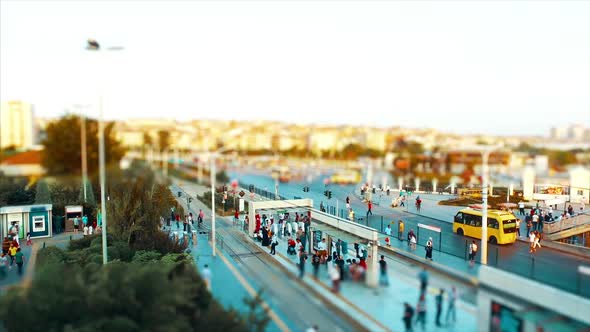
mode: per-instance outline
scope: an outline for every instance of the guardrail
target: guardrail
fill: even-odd
[[[583,211],[582,213],[578,214],[566,219],[561,219],[560,221],[551,223],[545,223],[544,228],[544,232],[550,234],[556,233],[583,225],[590,224],[590,211]]]

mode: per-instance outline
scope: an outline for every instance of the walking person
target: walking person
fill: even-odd
[[[0,257],[0,280],[2,280],[7,276],[8,260],[7,255],[4,253],[2,253]]]
[[[413,332],[412,325],[413,318],[414,314],[414,310],[409,303],[405,302],[404,305],[404,314],[402,319],[404,323],[406,332]]]
[[[186,232],[187,230],[188,219],[188,215],[185,215],[184,219],[183,220],[183,232]]]
[[[420,281],[420,290],[421,294],[425,294],[426,291],[428,286],[428,278],[429,280],[428,272],[425,270],[427,269],[422,269],[422,270],[418,275],[418,277]]]
[[[426,253],[425,255],[425,259],[429,259],[432,261],[433,246],[433,242],[432,237],[429,237],[429,239],[426,244],[425,249]]]
[[[180,229],[180,217],[178,214],[175,216],[176,224],[176,228],[179,229]]]
[[[205,264],[204,267],[203,271],[202,269],[201,275],[203,279],[204,280],[208,291],[211,292],[211,284],[212,274],[207,264]]]
[[[472,242],[469,246],[469,261],[470,267],[473,267],[475,262],[475,258],[478,248],[477,244],[476,244],[475,240],[472,240]]]
[[[198,220],[198,226],[200,227],[202,225],[204,217],[204,213],[201,208],[199,211],[198,218],[197,216]]]
[[[520,228],[521,224],[521,220],[522,219],[518,218],[516,220],[516,227],[517,237],[520,238],[521,234]]]
[[[339,265],[333,264],[332,263],[329,267],[329,274],[332,281],[332,290],[334,293],[338,293],[340,288],[340,282],[342,278],[342,273],[343,273]]]
[[[452,323],[456,323],[456,310],[455,305],[457,297],[457,292],[455,287],[453,286],[448,296],[448,304],[446,318],[446,322],[448,325],[451,319],[452,319]]]
[[[402,243],[403,241],[403,234],[405,226],[403,220],[400,219],[398,222],[398,238]]]
[[[271,247],[270,254],[274,255],[276,254],[276,250],[275,249],[279,242],[278,243],[278,238],[277,234],[273,234],[272,236],[271,243]]]
[[[17,251],[18,248],[13,244],[15,243],[10,243],[9,251],[10,262],[9,269],[12,269],[12,265],[14,264],[15,260],[15,258]]]
[[[312,260],[313,274],[316,279],[318,278],[320,262],[320,257],[317,250],[315,250],[314,253],[313,257],[312,255]]]
[[[387,273],[387,263],[385,260],[385,259],[384,255],[381,255],[381,258],[379,262],[380,270],[380,276],[379,281],[380,285],[384,286],[388,286],[389,285]]]
[[[527,230],[527,234],[526,237],[528,238],[530,234],[532,227],[532,217],[530,215],[526,215],[525,218],[526,226]]]
[[[440,318],[442,311],[443,297],[444,293],[444,289],[441,288],[439,294],[435,296],[436,308],[436,318],[435,322],[437,327],[441,327]]]
[[[392,230],[390,225],[387,225],[386,230],[385,228],[384,232],[386,235],[388,239],[391,235]]]
[[[370,215],[372,216],[373,215],[372,212],[372,202],[370,199],[368,202],[368,209],[366,215],[368,219],[369,214]]]
[[[303,279],[302,278],[304,277],[305,269],[305,263],[307,259],[307,256],[303,250],[301,250],[303,249],[299,250],[299,278]]]
[[[79,221],[78,217],[74,217],[73,222],[74,229],[74,233],[77,234],[79,230]]]
[[[518,204],[519,211],[520,215],[524,216],[525,215],[524,202],[520,201]]]
[[[24,255],[21,251],[21,248],[17,248],[16,253],[14,257],[18,270],[18,275],[21,276],[22,276],[22,268],[25,260]]]
[[[239,223],[239,212],[237,208],[235,209],[234,218],[234,225],[240,224]]]
[[[32,244],[31,236],[30,232],[27,232],[26,239],[26,246],[31,246]]]
[[[417,315],[416,320],[416,325],[421,324],[422,330],[426,329],[425,328],[426,320],[426,304],[425,295],[421,294],[418,301],[416,308]]]

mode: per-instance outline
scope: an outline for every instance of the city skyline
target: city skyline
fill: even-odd
[[[103,87],[105,117],[110,119],[151,118],[285,121],[289,123],[339,124],[384,127],[432,128],[456,134],[488,134],[506,136],[546,135],[552,127],[590,123],[590,21],[586,14],[590,5],[584,2],[501,3],[497,4],[417,3],[318,3],[206,3],[178,2],[168,5],[158,2],[146,2],[140,11],[126,3],[1,2],[0,95],[2,101],[18,99],[35,105],[36,116],[59,117],[72,104],[97,104],[98,88]],[[87,37],[95,37],[103,46],[124,45],[125,51],[104,56],[104,64],[100,65],[83,49]],[[42,33],[27,26],[44,26]]]

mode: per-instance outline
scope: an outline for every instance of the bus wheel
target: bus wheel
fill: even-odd
[[[463,235],[464,233],[464,231],[460,228],[458,229],[457,230],[457,234],[459,235]]]
[[[492,244],[497,244],[497,240],[493,235],[491,238],[490,236],[489,242]]]

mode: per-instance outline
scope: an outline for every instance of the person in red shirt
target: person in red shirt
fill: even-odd
[[[234,215],[234,223],[238,223],[239,221],[239,213],[238,209],[236,209]]]
[[[369,215],[372,215],[372,202],[369,200],[368,204],[367,217],[367,219]]]

